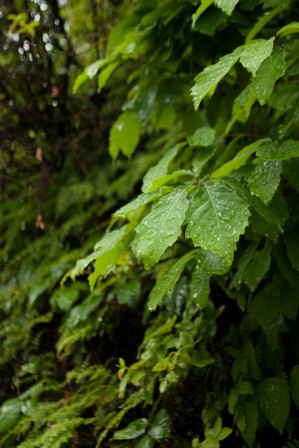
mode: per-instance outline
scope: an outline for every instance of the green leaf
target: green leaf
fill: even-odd
[[[172,180],[175,180],[181,177],[188,177],[193,176],[193,172],[185,170],[181,170],[179,171],[174,171],[173,173],[162,176],[157,179],[153,180],[153,181],[150,188],[149,187],[149,192],[155,191],[156,190],[167,183]]]
[[[192,26],[194,27],[195,24],[198,19],[203,13],[207,8],[213,4],[213,0],[201,0],[201,4],[200,5],[194,14],[193,13],[192,20]]]
[[[254,291],[266,273],[269,269],[271,260],[270,253],[271,247],[268,241],[262,250],[257,251],[257,244],[253,243],[244,251],[238,264],[238,270],[232,282],[231,286],[236,287],[242,282],[246,284],[252,292]]]
[[[149,269],[156,264],[169,246],[172,246],[181,234],[181,228],[189,204],[187,198],[187,194],[186,189],[178,187],[170,193],[160,199],[157,203],[153,205],[151,212],[143,219],[136,229],[135,245],[138,256],[141,256],[144,263],[145,269]]]
[[[255,76],[256,72],[264,60],[270,56],[272,52],[273,48],[274,38],[270,38],[269,40],[259,39],[261,40],[250,41],[249,43],[245,44],[244,49],[240,57],[240,63],[250,72]]]
[[[17,398],[13,399],[11,399],[4,402],[1,407],[0,410],[0,433],[3,433],[8,431],[14,427],[18,421],[20,417],[22,404],[22,401]]]
[[[245,123],[250,115],[251,109],[256,99],[256,96],[253,90],[251,85],[247,85],[245,89],[238,95],[234,101],[233,108],[232,117],[230,121],[227,126],[225,133],[228,134],[231,128],[236,121],[241,121],[239,122]]]
[[[274,283],[262,289],[255,297],[251,305],[250,312],[253,318],[257,320],[257,321],[266,332],[273,321],[279,313],[281,308],[280,291],[277,284]]]
[[[161,276],[159,276],[156,284],[152,290],[149,297],[148,306],[149,310],[152,311],[160,304],[164,297],[167,293],[171,293],[176,283],[180,277],[183,271],[185,266],[191,259],[195,257],[195,251],[191,251],[174,263],[169,270],[163,272]]]
[[[93,79],[99,70],[108,62],[107,59],[100,59],[85,68],[84,70],[75,80],[73,88],[73,93],[76,93],[80,86],[89,79]]]
[[[258,70],[255,77],[252,82],[252,88],[260,104],[264,105],[271,95],[273,91],[275,84],[279,78],[283,76],[285,72],[286,67],[285,58],[285,51],[280,48],[275,48],[271,56],[266,59],[261,65]]]
[[[279,161],[266,160],[259,163],[253,172],[250,176],[248,180],[248,184],[252,192],[257,196],[267,205],[270,201],[274,195],[279,185],[280,181],[280,176],[282,172],[282,163]]]
[[[151,190],[153,182],[160,178],[164,176],[168,173],[168,169],[170,164],[176,156],[177,154],[185,145],[184,143],[180,143],[168,150],[158,163],[158,164],[150,168],[144,177],[143,182],[142,190],[145,194]]]
[[[297,33],[299,33],[299,22],[293,22],[283,27],[278,31],[276,35],[279,36],[284,37],[290,34]]]
[[[133,233],[126,234],[121,233],[118,235],[114,235],[109,240],[107,236],[107,238],[101,249],[96,252],[94,267],[94,272],[88,276],[88,281],[92,292],[98,278],[102,277],[102,278],[106,277],[109,273],[113,271],[119,259],[127,250],[133,236]]]
[[[142,418],[135,420],[132,422],[125,428],[121,430],[115,432],[113,439],[118,440],[130,440],[135,439],[139,437],[145,433],[148,425],[148,420],[145,418]]]
[[[290,383],[291,395],[294,402],[297,408],[299,408],[299,365],[296,365],[292,370],[290,374]]]
[[[148,431],[148,434],[154,439],[158,440],[169,437],[171,431],[170,430],[170,419],[168,414],[166,410],[165,409],[161,409],[155,416],[153,422],[150,427]]]
[[[287,140],[281,143],[275,142],[267,143],[260,147],[257,152],[258,156],[265,160],[286,160],[295,157],[299,157],[299,141],[291,140]]]
[[[71,308],[78,298],[79,296],[79,292],[77,289],[73,288],[65,288],[61,289],[56,289],[52,295],[50,299],[51,306],[58,307],[58,310],[59,309],[63,311],[67,311]]]
[[[102,70],[98,78],[98,92],[100,92],[106,85],[111,75],[116,69],[119,65],[119,61],[115,62],[113,62],[108,65],[107,67]]]
[[[113,159],[116,159],[120,151],[129,158],[133,153],[139,141],[141,126],[134,113],[129,111],[121,114],[113,125],[110,131],[109,148],[109,152]]]
[[[230,16],[232,13],[239,0],[214,0],[215,5],[228,15]]]
[[[207,305],[209,299],[210,289],[210,275],[202,271],[200,265],[197,265],[192,275],[190,286],[190,296],[194,302],[198,305],[201,310]]]
[[[198,266],[203,272],[211,274],[217,274],[221,275],[227,272],[230,266],[222,256],[217,253],[207,250],[199,249],[197,253]]]
[[[221,441],[225,439],[231,434],[233,430],[231,428],[225,427],[223,428],[222,428],[217,438],[218,438],[219,441]]]
[[[241,431],[244,438],[247,444],[251,447],[256,439],[256,433],[258,426],[258,411],[256,402],[243,402],[242,405],[242,409],[244,410],[245,418],[245,428]]]
[[[192,239],[195,246],[200,246],[204,249],[208,249],[219,254],[231,264],[234,252],[236,249],[236,243],[248,224],[248,218],[250,214],[248,210],[248,204],[233,191],[222,185],[209,181],[199,186],[198,191],[194,199],[194,206],[195,210],[190,219],[186,232],[186,236]]]
[[[200,146],[207,147],[213,144],[215,137],[216,132],[213,128],[207,127],[203,127],[198,129],[197,130],[192,136],[187,139],[189,144],[191,147],[195,147]]]
[[[260,139],[249,145],[245,147],[240,151],[237,154],[234,158],[225,163],[219,168],[212,173],[211,178],[217,178],[225,176],[235,170],[246,164],[249,157],[256,152],[256,149],[260,147],[263,143],[271,141],[268,137],[264,139]]]
[[[208,94],[212,96],[218,84],[224,77],[229,71],[233,65],[237,62],[239,58],[242,53],[242,49],[237,49],[232,53],[222,57],[216,64],[206,67],[201,73],[196,76],[195,80],[195,84],[191,90],[191,95],[193,99],[194,105],[195,110],[197,110],[203,98]]]
[[[153,193],[147,193],[141,194],[135,199],[119,209],[112,215],[115,217],[127,218],[128,216],[142,207],[152,202],[159,197],[159,193],[155,192],[151,192]]]
[[[267,242],[262,250],[255,252],[253,257],[244,270],[242,277],[243,280],[247,285],[252,292],[256,289],[258,285],[268,271],[270,266],[271,260],[270,254],[271,248],[270,244]]]
[[[290,401],[288,388],[286,384],[282,379],[278,378],[269,378],[261,383],[258,388],[258,392],[260,405],[265,416],[270,423],[272,424],[281,434],[284,428],[289,414],[290,408]]]
[[[136,444],[133,445],[133,448],[151,448],[154,446],[155,442],[153,438],[152,438],[147,434],[145,434],[142,438],[137,441]]]
[[[104,235],[102,239],[96,244],[94,248],[94,252],[83,259],[78,260],[75,267],[70,272],[70,277],[74,280],[76,276],[82,274],[84,270],[91,262],[100,257],[104,254],[114,249],[115,245],[123,239],[129,228],[129,225],[125,225],[119,229],[115,230]]]

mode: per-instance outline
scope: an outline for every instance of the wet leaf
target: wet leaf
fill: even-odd
[[[290,400],[289,395],[288,388],[286,384],[282,379],[278,378],[269,378],[261,383],[258,389],[259,400],[261,408],[265,416],[270,423],[271,423],[281,434],[284,428],[289,414],[290,408]]]
[[[187,194],[185,189],[179,187],[160,199],[158,203],[153,206],[151,211],[141,222],[136,229],[135,247],[138,255],[140,255],[145,265],[145,269],[149,269],[157,263],[167,248],[173,244],[181,234],[181,226],[184,220],[186,211],[189,204],[187,198]]]
[[[195,197],[194,212],[191,217],[186,232],[186,236],[192,239],[195,246],[199,246],[220,254],[228,263],[232,262],[234,252],[236,249],[236,244],[241,234],[243,234],[248,223],[249,212],[247,203],[234,192],[225,186],[208,181],[198,187],[198,191]]]

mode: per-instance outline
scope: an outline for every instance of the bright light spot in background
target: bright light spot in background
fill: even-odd
[[[45,45],[45,47],[46,51],[51,52],[49,51],[53,50],[53,48],[52,44],[48,43]]]
[[[44,2],[43,1],[40,5],[40,7],[42,11],[46,11],[48,9],[48,5]]]
[[[25,51],[29,51],[30,50],[30,46],[28,41],[26,39],[23,44],[23,47]]]
[[[49,35],[45,33],[44,33],[42,37],[44,43],[49,42]]]

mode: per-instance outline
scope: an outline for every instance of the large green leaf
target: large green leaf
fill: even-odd
[[[279,78],[283,76],[285,71],[286,66],[285,59],[285,51],[280,48],[275,48],[271,56],[266,59],[261,65],[257,71],[256,76],[253,80],[252,85],[253,90],[260,104],[264,105],[272,93],[276,82]]]
[[[189,204],[187,198],[187,194],[186,189],[178,187],[170,193],[163,197],[153,206],[151,211],[141,222],[136,229],[135,245],[138,256],[141,256],[144,263],[145,269],[149,269],[157,263],[167,248],[173,244],[177,240],[181,233],[181,227]]]
[[[248,224],[248,218],[250,214],[248,208],[248,204],[233,191],[222,185],[209,181],[199,186],[198,191],[194,199],[194,211],[190,219],[186,232],[186,236],[192,239],[195,245],[212,251],[218,253],[230,263],[232,262],[234,252],[236,249],[236,244]]]
[[[280,181],[280,176],[282,172],[282,162],[278,161],[266,160],[258,164],[254,171],[251,175],[248,180],[248,184],[252,192],[262,200],[266,204],[268,204],[274,195],[279,185]]]
[[[117,158],[120,151],[129,158],[132,155],[138,143],[141,127],[140,123],[137,120],[134,113],[130,111],[122,113],[113,125],[110,132],[110,136],[109,151],[113,159]]]
[[[271,423],[281,434],[284,428],[289,414],[290,408],[290,401],[288,388],[286,384],[282,379],[278,378],[269,378],[261,383],[259,386],[258,391],[260,405],[265,416],[270,423]]]

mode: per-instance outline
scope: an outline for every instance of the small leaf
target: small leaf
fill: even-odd
[[[136,229],[135,245],[137,254],[141,256],[145,266],[145,269],[149,269],[157,263],[167,248],[175,242],[181,234],[181,227],[184,220],[186,211],[189,205],[187,198],[186,189],[179,187],[163,197],[153,206],[151,211],[141,222]]]
[[[233,53],[223,56],[216,64],[206,67],[201,73],[196,76],[195,80],[195,84],[191,90],[191,95],[193,98],[194,106],[195,110],[197,110],[203,98],[208,94],[212,96],[218,84],[224,77],[229,71],[233,65],[237,62],[239,58],[242,53],[242,49],[236,49]]]
[[[258,149],[257,154],[260,157],[265,160],[286,160],[295,157],[299,157],[299,141],[291,140],[291,139],[285,141],[281,143],[275,142],[265,144]]]
[[[115,432],[113,439],[118,440],[130,440],[135,439],[139,437],[145,433],[148,424],[148,420],[145,418],[141,418],[132,422],[125,428],[121,430]]]
[[[149,297],[148,306],[149,310],[152,311],[160,304],[164,297],[167,293],[171,293],[176,283],[180,277],[183,271],[185,266],[195,255],[195,251],[191,251],[184,256],[171,266],[169,270],[163,272],[163,275],[159,277],[156,284],[152,290]]]
[[[22,401],[16,398],[15,399],[11,399],[4,402],[1,407],[0,410],[0,433],[3,433],[8,431],[14,427],[18,421],[21,413]]]
[[[98,78],[98,92],[100,92],[106,85],[111,75],[116,69],[119,65],[119,64],[118,60],[117,62],[113,62],[111,63],[106,67],[102,70]]]
[[[167,183],[172,180],[175,180],[181,177],[188,177],[193,176],[193,172],[185,170],[181,170],[179,171],[175,171],[171,174],[167,174],[159,178],[155,179],[152,183],[150,189],[149,187],[149,192],[155,191],[156,190]]]
[[[234,158],[225,163],[219,168],[212,173],[212,178],[217,178],[225,176],[235,170],[246,164],[249,157],[256,152],[256,149],[260,147],[263,143],[271,141],[268,137],[264,139],[260,139],[249,145],[240,150]]]
[[[133,153],[138,143],[140,134],[141,126],[139,122],[136,118],[134,112],[125,112],[121,114],[113,125],[110,131],[109,148],[109,152],[113,159],[116,159],[120,151],[129,158]]]
[[[195,210],[190,219],[186,232],[186,236],[192,239],[195,246],[200,246],[204,249],[208,249],[219,254],[231,264],[234,252],[236,249],[236,243],[248,224],[248,218],[250,214],[248,210],[248,204],[233,191],[222,185],[209,181],[199,186],[198,191],[194,199],[194,206]]]
[[[253,318],[257,320],[257,321],[266,332],[268,330],[272,322],[276,317],[280,311],[281,308],[280,291],[277,284],[273,283],[260,291],[255,297],[251,305],[250,312]]]
[[[201,4],[200,5],[197,9],[195,13],[193,14],[192,19],[192,26],[194,27],[195,24],[198,19],[203,13],[207,8],[213,4],[213,0],[201,0]]]
[[[215,137],[216,132],[213,128],[207,127],[203,127],[198,129],[197,130],[192,136],[187,139],[189,144],[191,147],[195,147],[200,146],[207,147],[213,144]]]
[[[143,182],[142,191],[145,193],[149,192],[151,188],[154,181],[160,178],[168,173],[169,164],[173,161],[179,151],[179,150],[183,148],[185,144],[181,143],[176,145],[167,151],[165,155],[161,159],[158,164],[150,168],[144,177]]]
[[[262,250],[258,251],[257,248],[257,244],[253,243],[244,251],[240,260],[238,264],[238,270],[234,278],[231,286],[236,287],[243,281],[249,288],[253,292],[256,288],[268,270],[270,266],[271,260],[270,253],[271,245],[267,242]]]
[[[256,96],[253,90],[251,85],[247,85],[245,89],[238,95],[234,101],[233,108],[232,117],[226,129],[226,134],[228,134],[232,126],[236,121],[241,121],[239,122],[245,123],[250,115],[251,109],[256,99]]]
[[[258,391],[260,405],[265,416],[270,423],[272,424],[281,434],[284,428],[289,414],[290,408],[290,400],[289,395],[288,388],[286,384],[282,379],[278,378],[269,378],[261,383],[259,386]]]
[[[248,180],[248,184],[252,192],[257,196],[267,205],[270,201],[274,195],[279,185],[280,181],[280,176],[282,172],[282,163],[279,161],[266,160],[258,164],[254,171],[250,176]]]
[[[274,38],[270,38],[269,40],[260,39],[258,40],[248,42],[250,43],[245,44],[244,49],[240,57],[240,63],[250,72],[255,76],[257,70],[265,59],[269,57],[273,50],[273,46]]]
[[[210,275],[206,273],[201,270],[200,266],[197,265],[192,275],[190,286],[190,296],[194,302],[198,305],[201,310],[207,305],[209,297],[210,289]]]
[[[276,35],[279,36],[283,37],[294,33],[299,33],[299,22],[293,22],[283,27],[278,31]]]
[[[159,193],[155,192],[151,192],[153,193],[147,193],[141,194],[135,199],[122,207],[113,214],[113,216],[118,217],[125,218],[132,213],[135,212],[142,207],[150,203],[159,197]]]
[[[150,427],[148,431],[148,434],[154,439],[158,440],[169,437],[170,433],[170,419],[168,414],[166,410],[162,409],[155,415],[154,420]]]
[[[244,281],[252,292],[256,289],[258,285],[264,276],[268,271],[270,266],[271,260],[270,252],[271,248],[270,244],[266,243],[264,249],[256,252],[255,253],[250,263],[247,265],[242,277]]]
[[[275,48],[271,56],[266,59],[261,65],[258,70],[255,77],[252,82],[252,88],[260,104],[264,105],[271,95],[273,91],[275,84],[278,79],[284,75],[286,67],[285,58],[285,51],[280,48]]]

